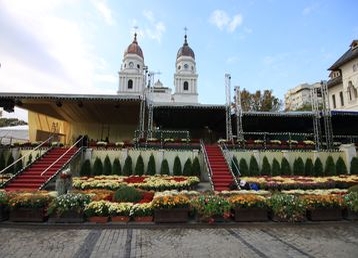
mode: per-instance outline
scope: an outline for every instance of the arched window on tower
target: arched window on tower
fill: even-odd
[[[183,85],[183,89],[184,91],[188,91],[189,90],[189,86],[187,81],[185,81]]]
[[[129,79],[131,80],[128,80],[127,88],[129,89],[133,89],[133,80]]]

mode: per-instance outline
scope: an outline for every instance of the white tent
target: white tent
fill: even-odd
[[[29,129],[28,125],[20,125],[18,126],[0,127],[0,143],[4,145],[12,144],[16,142],[20,142],[21,143],[29,141]]]

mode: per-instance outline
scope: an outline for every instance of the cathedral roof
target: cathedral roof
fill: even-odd
[[[195,59],[195,55],[194,52],[189,46],[187,42],[187,35],[185,35],[185,38],[183,46],[178,50],[177,55],[177,59],[182,56],[189,56],[193,58],[194,59]]]
[[[144,59],[142,50],[138,44],[137,39],[137,35],[135,32],[134,36],[134,40],[133,41],[128,47],[124,54],[125,57],[128,54],[135,54],[139,56]]]

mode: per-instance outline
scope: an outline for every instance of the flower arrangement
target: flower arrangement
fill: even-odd
[[[350,192],[343,197],[344,205],[350,210],[354,212],[358,212],[358,192]]]
[[[84,209],[84,212],[87,217],[98,216],[109,216],[109,209],[110,203],[111,202],[102,200],[100,201],[93,201],[86,205]]]
[[[304,140],[303,143],[307,145],[313,145],[316,143],[314,141],[308,140]]]
[[[189,198],[185,195],[181,194],[174,195],[170,194],[163,194],[165,195],[155,197],[152,202],[153,207],[157,209],[162,209],[181,208],[187,208],[190,206],[190,202]]]
[[[85,194],[77,193],[68,193],[66,194],[57,196],[57,197],[52,200],[48,207],[47,211],[48,215],[55,214],[56,216],[60,216],[64,213],[69,211],[73,211],[77,213],[81,213],[84,209],[86,205],[90,203],[90,196]]]
[[[281,144],[281,141],[279,140],[270,140],[270,143],[273,144]]]
[[[133,206],[133,203],[125,202],[118,203],[114,202],[111,202],[109,205],[109,214],[112,216],[130,216],[130,213]]]
[[[228,200],[232,206],[232,207],[241,208],[267,208],[267,204],[266,199],[264,196],[255,194],[236,194],[238,195],[234,195],[228,198]]]
[[[326,208],[342,208],[343,204],[343,199],[342,195],[336,194],[323,194],[319,195],[303,195],[302,198],[306,205],[307,205],[307,209]]]
[[[0,205],[7,205],[9,200],[8,194],[4,191],[0,191]]]
[[[37,191],[33,192],[17,192],[9,195],[9,203],[10,209],[21,208],[19,207],[30,208],[44,208],[48,206],[48,205],[51,201],[53,197],[50,195],[45,191]]]
[[[139,203],[133,205],[130,212],[130,216],[137,217],[149,216],[153,216],[154,212],[154,207],[153,209],[152,203]]]
[[[264,141],[259,139],[257,139],[255,140],[254,141],[255,144],[260,144],[264,143]]]
[[[225,198],[218,195],[212,194],[202,194],[204,195],[200,195],[195,198],[191,200],[191,206],[197,213],[201,220],[209,220],[214,216],[222,216],[226,218],[230,217],[230,214],[231,206],[228,200]]]
[[[298,141],[296,140],[287,140],[287,142],[286,140],[287,144],[298,144]]]
[[[301,221],[304,219],[306,212],[306,207],[305,203],[302,199],[297,196],[288,194],[277,193],[269,197],[267,201],[268,201],[268,205],[270,209],[273,214],[273,216],[277,216],[278,220],[283,221],[295,222],[296,221]]]

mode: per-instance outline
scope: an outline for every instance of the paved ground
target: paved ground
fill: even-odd
[[[335,222],[293,224],[268,222],[260,223],[219,223],[215,225],[193,225],[189,224],[157,225],[153,223],[145,224],[113,224],[109,223],[102,225],[87,223],[72,225],[51,225],[47,223],[38,224],[0,223],[0,257],[14,258],[19,257],[48,257],[52,258],[59,257],[63,258],[72,257],[199,257],[273,257],[277,258],[282,257],[358,257],[358,222],[339,221]]]

